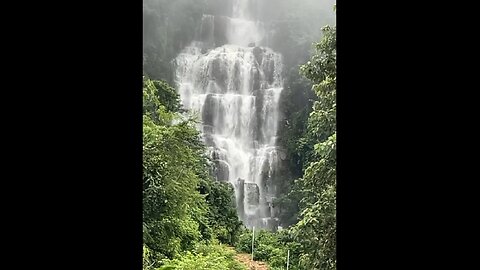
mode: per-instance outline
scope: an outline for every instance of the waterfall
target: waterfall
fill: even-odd
[[[208,148],[208,153],[215,164],[215,176],[218,181],[227,181],[234,185],[238,215],[247,227],[267,228],[275,230],[278,222],[272,202],[275,197],[275,173],[279,160],[279,154],[276,144],[279,113],[279,98],[283,88],[282,67],[282,56],[269,48],[261,46],[264,34],[263,22],[252,21],[249,10],[249,0],[233,0],[233,17],[204,15],[195,40],[178,55],[174,62],[177,88],[184,108],[198,113],[202,121],[198,127]]]

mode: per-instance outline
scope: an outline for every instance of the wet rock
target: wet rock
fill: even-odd
[[[214,132],[214,127],[211,125],[203,125],[203,133],[206,134],[213,134]]]
[[[240,92],[242,85],[240,67],[240,63],[238,62],[237,61],[234,65],[232,78],[233,84],[232,86],[234,91],[239,92]]]
[[[275,70],[274,63],[273,59],[268,59],[268,60],[263,70],[265,75],[265,79],[267,80],[269,84],[272,84],[274,80],[274,68]]]
[[[224,60],[219,57],[215,57],[209,64],[209,77],[212,81],[213,79],[217,85],[220,89],[222,94],[226,92],[226,83],[228,76],[227,72],[229,71],[225,68]]]
[[[229,167],[228,163],[222,160],[214,160],[215,166],[215,174],[217,181],[228,182],[229,176]]]
[[[246,178],[232,181],[235,190],[237,211],[241,220],[248,226],[275,228],[275,219],[264,219],[275,217],[275,210],[269,198],[276,195],[275,186],[280,183],[285,171],[277,171],[279,160],[287,160],[279,153],[274,155],[270,151],[275,145],[274,140],[276,133],[273,121],[279,118],[273,89],[281,89],[283,82],[281,75],[280,55],[265,47],[260,47],[261,36],[253,38],[252,34],[258,33],[262,36],[264,28],[257,22],[233,19],[220,16],[216,12],[208,11],[213,16],[204,16],[202,24],[198,25],[195,42],[181,54],[175,67],[178,80],[182,86],[180,93],[183,103],[194,111],[200,111],[203,126],[199,126],[205,143],[208,147],[213,176],[219,181],[229,181],[230,176],[239,175]],[[248,29],[241,36],[226,32],[236,28]],[[235,44],[219,47],[227,43],[231,39]],[[245,183],[255,179],[255,183]],[[265,162],[265,157],[271,160]],[[251,47],[241,47],[247,45]]]
[[[227,26],[229,23],[230,18],[223,16],[215,16],[214,21],[214,38],[215,46],[218,47],[227,44]]]
[[[215,146],[214,140],[212,136],[210,135],[212,134],[203,134],[203,138],[206,145]]]
[[[239,197],[243,202],[244,197],[244,193],[245,181],[244,179],[238,178],[237,181],[237,186],[239,190]]]
[[[198,40],[202,41],[202,46],[203,44],[202,50],[206,50],[208,48],[213,48],[214,46],[214,16],[210,15],[203,15],[202,20],[200,26],[200,28]]]
[[[268,173],[270,169],[270,165],[267,159],[263,162],[262,167],[262,173]]]
[[[278,215],[278,211],[274,204],[275,203],[271,203],[270,207],[271,217],[277,217]]]
[[[259,65],[263,64],[262,63],[263,57],[263,50],[259,47],[254,47],[252,51],[252,52],[255,57],[255,58]]]
[[[245,183],[245,193],[246,201],[248,205],[259,205],[259,201],[260,197],[259,187],[254,183]]]
[[[237,210],[239,214],[239,215],[242,219],[242,221],[245,217],[244,202],[244,190],[245,186],[244,185],[245,180],[240,178],[238,178],[236,184],[235,182],[236,190],[238,190],[238,195],[236,204],[237,206]]]
[[[213,161],[214,160],[222,160],[228,163],[228,159],[226,153],[225,155],[225,151],[217,147],[213,147],[210,152],[211,153],[210,155]]]
[[[259,90],[261,86],[260,79],[260,75],[259,71],[255,66],[252,70],[253,86],[253,90]]]
[[[202,112],[202,117],[203,123],[204,125],[213,126],[214,124],[215,109],[217,106],[216,101],[213,97],[212,94],[208,94],[206,97]]]

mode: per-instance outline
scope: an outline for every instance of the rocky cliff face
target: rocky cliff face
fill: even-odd
[[[238,215],[248,227],[276,228],[275,210],[272,205],[272,200],[276,195],[275,176],[278,166],[280,153],[276,145],[280,94],[283,88],[282,67],[282,56],[269,48],[261,46],[264,33],[262,22],[252,20],[250,13],[250,0],[233,0],[232,17],[208,15],[204,15],[194,42],[185,48],[175,59],[175,68],[176,82],[184,108],[199,112],[201,123],[198,127],[202,132],[204,140],[209,149],[209,154],[215,165],[214,173],[218,181],[228,181],[235,186]]]

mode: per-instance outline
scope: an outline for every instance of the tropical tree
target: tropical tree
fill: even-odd
[[[322,28],[324,35],[321,41],[315,45],[316,52],[308,62],[300,68],[303,75],[313,82],[313,89],[318,98],[313,105],[313,110],[309,117],[307,129],[307,134],[302,141],[304,145],[314,145],[309,161],[302,178],[295,181],[294,193],[302,193],[302,198],[300,202],[300,220],[291,230],[296,240],[301,243],[302,253],[300,260],[301,264],[307,269],[336,269],[336,27],[327,26]]]

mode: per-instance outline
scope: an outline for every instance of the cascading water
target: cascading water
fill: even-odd
[[[275,229],[277,221],[271,201],[276,195],[274,174],[279,162],[279,152],[276,146],[276,136],[279,113],[278,108],[280,94],[283,88],[282,69],[282,56],[266,47],[261,47],[264,32],[262,23],[253,21],[249,16],[249,0],[234,0],[232,17],[204,15],[195,41],[183,50],[175,60],[175,70],[177,86],[184,108],[200,113],[202,122],[199,126],[211,157],[215,164],[215,173],[217,180],[231,182],[235,189],[239,217],[247,227]]]

